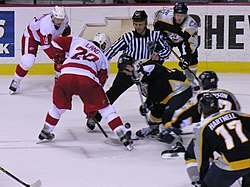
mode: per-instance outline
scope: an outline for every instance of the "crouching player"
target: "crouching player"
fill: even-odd
[[[201,187],[213,187],[217,186],[224,187],[229,187],[237,180],[243,176],[242,186],[245,187],[250,186],[250,124],[250,115],[234,110],[220,111],[218,99],[212,94],[209,93],[202,96],[199,100],[198,107],[200,112],[204,118],[200,123],[195,134],[196,139],[195,146],[195,155],[198,161],[198,167],[201,183]],[[211,162],[209,158],[214,158],[214,153],[216,152],[220,155]]]
[[[153,135],[157,135],[159,132],[159,125],[162,124],[164,125],[164,129],[168,128],[174,131],[179,129],[170,128],[171,124],[171,119],[175,111],[184,105],[192,96],[192,89],[190,84],[183,72],[176,69],[171,70],[151,60],[141,60],[134,63],[132,61],[131,64],[126,66],[123,72],[132,75],[132,77],[136,83],[140,88],[139,93],[143,92],[147,99],[146,101],[140,109],[141,113],[146,115],[148,126],[137,131],[136,135],[141,138],[147,137]],[[173,141],[174,146],[176,146],[175,149],[184,149],[184,147],[179,147],[179,143],[175,144],[176,141]],[[150,108],[150,112],[146,114],[145,109]],[[175,139],[171,136],[169,141]],[[181,137],[177,136],[176,140]]]
[[[216,73],[212,71],[204,71],[199,75],[199,79],[200,85],[202,90],[194,97],[189,100],[185,105],[175,112],[171,121],[172,125],[178,128],[183,128],[189,125],[200,122],[201,118],[201,115],[198,110],[198,101],[205,93],[211,93],[218,98],[219,106],[221,111],[226,110],[240,110],[240,106],[235,96],[230,92],[224,89],[218,88],[218,83],[219,79]],[[199,178],[197,164],[193,149],[194,145],[194,139],[192,139],[187,148],[185,154],[186,166],[187,172],[193,186],[197,186],[198,187],[200,183]],[[162,157],[168,157],[172,154],[172,150],[166,150],[162,152]]]
[[[40,141],[51,141],[55,136],[52,132],[64,112],[71,109],[72,95],[78,95],[84,104],[84,111],[87,115],[87,118],[93,118],[97,110],[107,121],[109,126],[128,150],[132,150],[131,131],[127,131],[112,105],[110,105],[104,90],[103,87],[108,77],[109,64],[103,52],[108,48],[111,43],[108,36],[104,33],[98,33],[95,37],[93,43],[78,37],[61,37],[54,40],[51,46],[56,51],[55,55],[58,54],[62,55],[62,59],[65,55],[64,52],[68,52],[68,58],[66,59],[61,67],[61,74],[55,84],[53,92],[53,103],[51,108],[47,113],[43,129],[41,131],[38,137]]]

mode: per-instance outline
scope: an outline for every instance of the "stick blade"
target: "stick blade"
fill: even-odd
[[[34,183],[29,185],[31,187],[40,187],[41,186],[41,182],[42,181],[38,180]]]
[[[113,144],[121,145],[122,144],[120,140],[115,138],[107,137],[107,141]]]

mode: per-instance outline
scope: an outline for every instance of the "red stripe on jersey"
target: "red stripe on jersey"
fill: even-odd
[[[51,42],[52,38],[52,34],[48,34],[46,37],[46,35],[42,35],[42,32],[41,34],[40,29],[39,29],[36,31],[40,39],[40,44],[41,46],[45,45],[49,45]]]
[[[35,39],[33,34],[30,28],[30,26],[27,26],[27,29],[30,36],[30,38]]]
[[[75,68],[84,69],[89,71],[97,77],[97,73],[90,67],[86,65],[82,64],[74,63],[66,63],[68,64],[63,64],[62,66],[62,70],[64,68],[71,67]]]
[[[58,37],[53,40],[53,41],[59,45],[63,50],[65,52],[69,52],[71,44],[73,37]]]

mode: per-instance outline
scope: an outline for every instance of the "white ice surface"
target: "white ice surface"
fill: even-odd
[[[134,150],[130,152],[125,149],[122,145],[114,145],[107,143],[102,133],[97,129],[95,133],[87,133],[85,129],[85,116],[82,112],[82,103],[76,96],[73,100],[73,110],[65,112],[54,131],[56,138],[52,143],[36,145],[37,137],[43,125],[44,119],[47,112],[51,105],[52,89],[54,80],[52,76],[28,76],[21,82],[21,90],[19,94],[13,95],[8,95],[8,87],[13,76],[0,76],[0,165],[27,183],[33,183],[40,178],[43,187],[136,187],[187,187],[191,185],[186,172],[183,159],[171,160],[161,159],[160,153],[166,149],[166,145],[160,142],[153,140],[142,140],[134,142]],[[140,100],[135,86],[133,86],[115,102],[115,107],[118,113],[122,118],[124,122],[131,122],[133,133],[137,130],[145,126],[145,119],[139,115],[138,108],[140,104]],[[250,74],[219,74],[219,87],[227,89],[233,92],[241,103],[242,111],[250,113],[250,89],[249,85],[250,79]],[[23,186],[2,172],[0,172],[0,187],[12,187]],[[106,124],[102,122],[103,127],[108,134],[113,137],[112,132]],[[111,84],[114,76],[111,76],[105,88],[106,90]],[[189,143],[190,136],[184,136],[185,146]],[[190,126],[184,131],[188,132],[192,130]],[[240,186],[236,183],[233,187]]]

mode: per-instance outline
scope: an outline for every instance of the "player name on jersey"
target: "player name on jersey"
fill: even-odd
[[[229,120],[235,119],[237,118],[234,113],[231,113],[224,115],[214,120],[208,124],[209,128],[212,130],[214,130],[216,127],[222,123],[223,123],[227,121],[231,121]]]
[[[219,99],[220,98],[228,99],[226,98],[228,98],[228,94],[220,92],[218,93],[212,93],[215,97]]]

